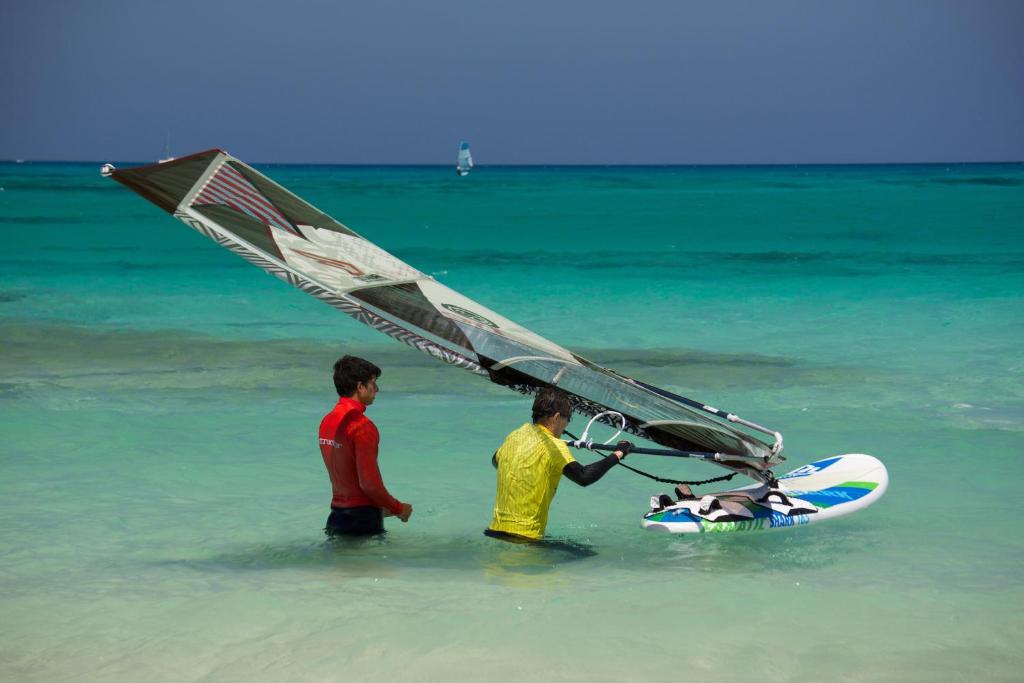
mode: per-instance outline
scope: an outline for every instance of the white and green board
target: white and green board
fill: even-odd
[[[642,517],[642,526],[651,531],[677,533],[744,532],[791,528],[811,524],[846,515],[866,508],[882,497],[888,485],[888,475],[884,464],[873,456],[862,454],[846,454],[818,460],[781,476],[775,491],[781,491],[784,497],[776,495],[763,499],[768,490],[764,485],[756,484],[711,494],[690,500],[677,501],[665,507],[657,506]],[[714,506],[711,499],[719,501]]]

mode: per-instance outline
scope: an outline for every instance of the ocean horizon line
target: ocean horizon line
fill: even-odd
[[[967,166],[1024,166],[1024,159],[1012,161],[974,161],[882,162],[738,163],[515,163],[475,164],[474,169],[602,169],[630,168],[645,169],[679,169],[808,168],[869,168]],[[250,164],[256,166],[284,168],[378,168],[425,169],[454,167],[453,163],[390,163],[274,162],[245,160]],[[37,159],[0,159],[0,165],[63,165],[86,166],[108,163],[128,165],[147,165],[159,163],[153,160],[72,160]]]

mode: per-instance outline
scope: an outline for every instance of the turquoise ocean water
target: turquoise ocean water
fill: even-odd
[[[577,680],[853,681],[1020,680],[1024,677],[1024,540],[1019,516],[1024,428],[1024,167],[1019,165],[709,168],[480,168],[463,180],[447,168],[264,167],[263,171],[376,243],[490,308],[605,365],[782,430],[792,466],[841,452],[872,452],[890,467],[891,489],[877,505],[853,516],[797,530],[723,537],[673,537],[644,532],[637,525],[650,496],[665,488],[619,469],[586,491],[564,482],[552,508],[549,534],[591,546],[590,558],[501,544],[482,536],[494,498],[490,453],[529,413],[529,400],[420,355],[252,267],[98,173],[98,165],[6,164],[0,172],[0,680],[91,680]],[[382,431],[382,471],[392,492],[416,507],[410,524],[391,523],[385,540],[337,546],[320,535],[330,491],[314,437],[319,418],[335,401],[329,367],[344,352],[366,355],[383,367],[382,392],[370,413]],[[630,462],[674,478],[702,478],[720,473],[706,465],[632,458]]]

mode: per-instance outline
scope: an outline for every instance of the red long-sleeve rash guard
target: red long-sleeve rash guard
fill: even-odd
[[[382,480],[378,465],[379,434],[375,424],[364,415],[366,406],[356,399],[343,397],[321,422],[319,436],[321,453],[332,483],[333,495],[331,504],[332,508],[348,508],[362,506],[377,506],[398,515],[402,509],[402,504],[389,494]]]

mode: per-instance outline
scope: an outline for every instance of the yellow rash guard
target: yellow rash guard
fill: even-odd
[[[545,427],[532,423],[528,423],[510,433],[496,454],[498,466],[496,500],[490,530],[514,534],[533,539],[542,538],[546,527],[549,508],[558,486],[564,466],[575,461],[564,442],[558,439]]]

